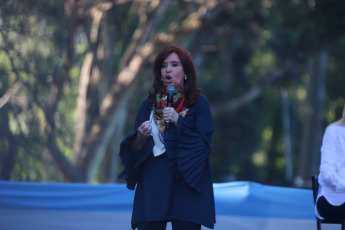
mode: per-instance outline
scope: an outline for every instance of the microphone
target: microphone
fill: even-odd
[[[173,95],[175,92],[175,87],[173,86],[168,86],[166,90],[167,90],[167,107],[172,107]],[[166,127],[169,128],[169,121],[166,122]]]

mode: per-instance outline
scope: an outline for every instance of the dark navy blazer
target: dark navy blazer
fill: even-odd
[[[179,116],[177,126],[172,125],[164,131],[164,142],[167,152],[155,158],[152,151],[154,143],[153,138],[149,137],[143,147],[140,154],[135,154],[131,152],[131,146],[136,137],[138,127],[145,121],[149,120],[151,111],[147,105],[147,99],[142,104],[136,118],[134,131],[123,140],[120,147],[120,155],[125,170],[121,173],[120,178],[126,179],[128,189],[135,189],[135,193],[132,217],[132,229],[136,228],[138,223],[150,221],[168,221],[176,219],[188,221],[200,224],[210,228],[214,228],[215,218],[215,208],[212,181],[208,157],[209,157],[211,140],[212,134],[215,128],[208,101],[205,96],[200,95],[196,103],[188,111],[185,117]]]

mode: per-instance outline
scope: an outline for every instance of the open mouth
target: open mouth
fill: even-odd
[[[169,75],[168,75],[164,77],[166,78],[165,79],[166,83],[171,83],[172,79],[173,78]]]

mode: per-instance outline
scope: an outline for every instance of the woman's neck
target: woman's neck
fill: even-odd
[[[341,126],[345,126],[345,119],[344,116],[341,120],[334,122],[334,125]]]
[[[339,121],[339,125],[344,126],[345,126],[345,118],[343,118]]]

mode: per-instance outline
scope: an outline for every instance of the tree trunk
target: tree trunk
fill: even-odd
[[[81,160],[81,156],[80,151],[87,132],[89,132],[88,122],[96,118],[99,114],[96,112],[92,112],[90,108],[93,108],[97,106],[94,101],[98,99],[98,92],[94,89],[96,89],[99,82],[100,73],[99,72],[99,62],[97,58],[98,49],[102,49],[102,40],[100,36],[101,23],[104,12],[99,10],[95,9],[92,15],[93,19],[91,29],[90,28],[88,52],[85,57],[80,74],[79,86],[79,90],[77,102],[77,116],[75,132],[74,147],[74,165]],[[105,51],[101,50],[99,51],[103,53]],[[91,78],[97,74],[98,76]]]
[[[17,147],[16,138],[12,133],[8,132],[6,140],[6,148],[4,151],[5,157],[1,163],[2,164],[1,169],[0,176],[0,180],[10,180],[11,178],[11,174],[13,170],[15,164],[15,160],[17,155]]]
[[[286,180],[290,183],[294,182],[293,181],[293,159],[292,152],[291,139],[290,118],[289,100],[288,93],[286,89],[281,90],[282,104],[282,115],[284,139],[285,146],[286,170]]]
[[[85,176],[83,175],[81,170],[72,166],[72,165],[61,151],[57,145],[55,131],[56,133],[55,120],[55,115],[57,111],[58,104],[63,94],[63,87],[65,83],[69,77],[69,72],[73,61],[74,55],[74,37],[76,29],[78,25],[77,21],[78,21],[77,13],[76,13],[78,6],[77,1],[71,0],[66,0],[65,5],[65,10],[67,21],[68,31],[66,45],[66,55],[64,59],[64,63],[61,70],[60,74],[53,77],[54,80],[51,88],[51,92],[50,97],[47,104],[44,106],[43,111],[45,116],[46,124],[44,128],[44,137],[47,149],[55,162],[60,171],[63,173],[65,181],[82,181]]]

